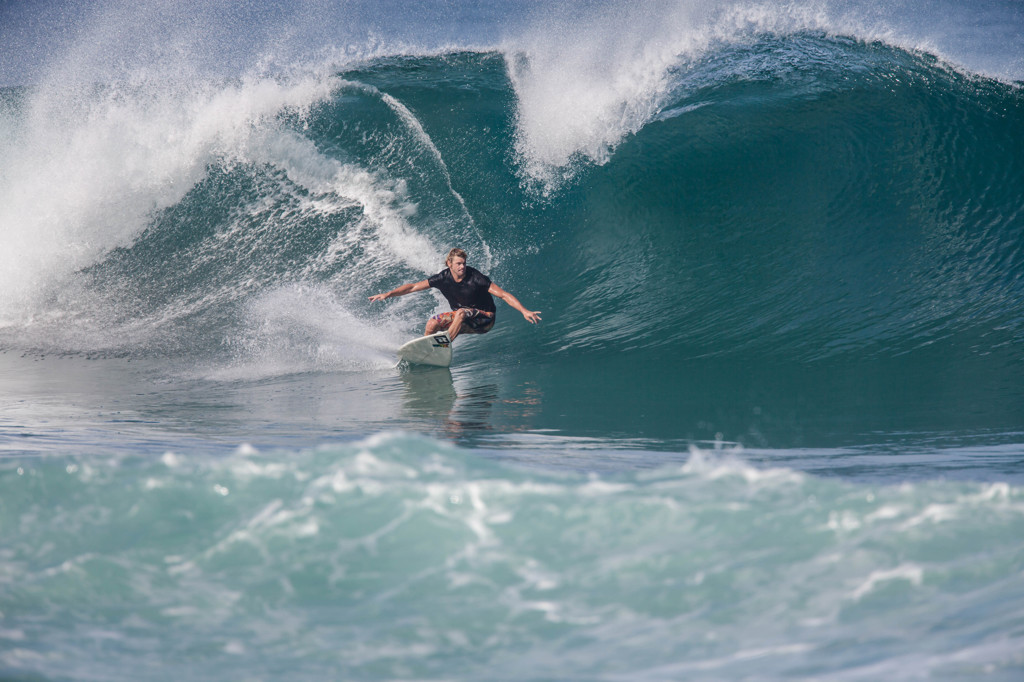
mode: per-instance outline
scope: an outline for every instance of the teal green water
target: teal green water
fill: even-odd
[[[724,452],[696,454],[684,464],[648,473],[595,477],[516,470],[419,436],[387,436],[342,446],[270,456],[247,452],[216,458],[169,454],[160,457],[48,458],[2,468],[5,584],[3,602],[7,671],[38,669],[57,679],[79,677],[86,660],[90,679],[132,676],[153,679],[256,677],[367,679],[730,679],[915,677],[1015,679],[1023,664],[1020,647],[1024,502],[1020,488],[1002,484],[924,482],[905,486],[848,484],[780,469],[753,468]]]
[[[1018,680],[1024,670],[1024,355],[1024,172],[1023,19],[1015,2],[978,4],[746,3],[463,3],[315,8],[305,3],[77,8],[56,2],[35,22],[20,8],[0,8],[0,43],[23,46],[0,56],[0,570],[0,679],[680,680]],[[545,319],[535,327],[501,303],[494,332],[457,340],[452,369],[396,368],[394,350],[445,305],[430,292],[374,304],[367,297],[439,271],[451,245]],[[60,38],[33,52],[24,41],[47,31]]]

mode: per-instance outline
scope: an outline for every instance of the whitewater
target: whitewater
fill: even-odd
[[[1020,680],[1024,672],[1024,20],[1019,2],[977,2],[487,2],[150,2],[0,4],[0,679],[691,680]],[[451,247],[545,319],[534,327],[500,302],[493,332],[457,340],[452,369],[395,367],[395,350],[447,304],[432,292],[371,304],[368,296],[439,272]]]

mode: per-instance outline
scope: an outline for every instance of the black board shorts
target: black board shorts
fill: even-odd
[[[483,334],[491,330],[495,322],[495,313],[480,310],[473,308],[460,308],[459,310],[463,311],[463,324],[462,331],[468,333]],[[449,311],[434,316],[433,319],[439,322],[440,329],[448,330],[454,320],[455,311]]]

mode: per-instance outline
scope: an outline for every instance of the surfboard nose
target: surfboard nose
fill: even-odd
[[[452,360],[452,342],[445,330],[433,334],[422,336],[412,340],[402,345],[397,352],[398,358],[412,364],[428,365],[442,367],[449,367]]]

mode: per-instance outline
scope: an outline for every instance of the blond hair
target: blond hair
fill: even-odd
[[[451,249],[448,254],[445,261],[446,264],[450,263],[454,257],[460,257],[468,261],[468,257],[466,252],[460,248],[455,247]]]

